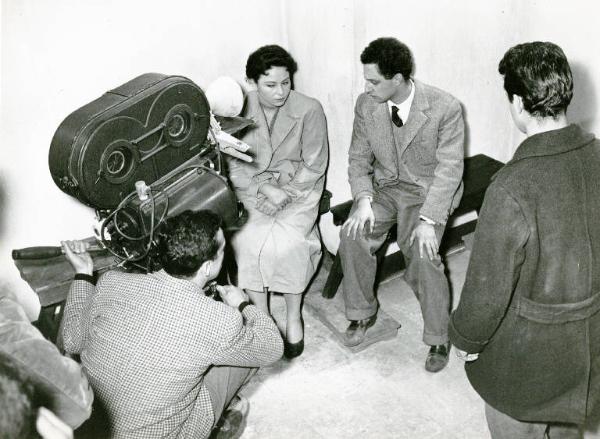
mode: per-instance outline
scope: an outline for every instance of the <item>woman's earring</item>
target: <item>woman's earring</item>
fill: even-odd
[[[257,90],[257,86],[254,80],[250,79],[251,78],[246,78],[246,90],[248,90],[252,91]]]

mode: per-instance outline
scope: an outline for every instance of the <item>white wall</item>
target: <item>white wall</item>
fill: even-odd
[[[2,0],[2,49],[0,183],[0,279],[24,301],[30,316],[36,315],[39,304],[35,295],[21,279],[10,257],[10,249],[36,245],[56,245],[60,240],[90,236],[93,212],[59,190],[52,181],[47,164],[48,149],[55,130],[68,114],[111,89],[145,72],[185,75],[203,87],[218,75],[228,74],[242,80],[248,53],[262,45],[272,43],[285,44],[281,16],[281,4],[276,0],[253,2],[227,0],[215,1],[154,1]]]
[[[350,142],[357,86],[362,87],[362,76],[358,78],[356,69],[359,63],[355,56],[355,31],[354,21],[356,16],[355,7],[351,1],[337,0],[324,1],[316,0],[305,0],[301,2],[290,0],[286,4],[287,29],[289,37],[289,50],[298,59],[299,69],[295,81],[296,89],[318,99],[323,105],[328,121],[328,131],[330,143],[330,161],[327,186],[333,193],[333,203],[344,201],[351,196],[347,182],[347,150]]]
[[[292,53],[298,58],[300,66],[296,82],[298,89],[318,98],[323,103],[328,119],[330,146],[330,163],[327,188],[333,192],[332,205],[350,199],[346,168],[352,125],[354,101],[364,86],[359,58],[362,51],[371,40],[383,36],[393,36],[405,42],[413,52],[416,66],[415,77],[452,93],[462,102],[467,126],[466,155],[486,154],[504,162],[508,161],[523,138],[510,119],[507,101],[497,69],[500,60],[507,49],[519,43],[538,39],[554,41],[563,47],[572,64],[575,78],[575,96],[569,113],[570,119],[600,134],[600,122],[597,116],[597,92],[591,78],[600,69],[600,27],[595,24],[600,8],[596,2],[581,0],[566,2],[558,0],[531,1],[505,0],[397,0],[330,0],[326,2],[315,0],[294,1],[288,0],[286,4],[287,30]],[[337,228],[327,227],[330,217],[321,223],[325,243],[330,248],[337,247]]]
[[[300,64],[295,88],[322,101],[328,120],[331,151],[328,184],[335,204],[350,198],[346,170],[355,98],[364,89],[359,54],[372,39],[382,36],[394,36],[405,42],[414,52],[417,78],[453,93],[464,105],[468,130],[467,155],[483,153],[507,162],[521,138],[511,122],[497,66],[506,49],[522,41],[551,40],[562,46],[573,66],[576,82],[575,97],[568,116],[599,134],[597,73],[600,69],[600,27],[595,23],[600,7],[591,0],[485,0],[283,0],[157,1],[2,0],[1,45],[0,222],[0,278],[26,302],[32,316],[36,311],[35,296],[19,278],[9,255],[12,248],[56,243],[61,239],[89,236],[93,213],[58,190],[50,178],[46,157],[52,134],[66,115],[105,92],[142,73],[151,71],[186,75],[203,87],[218,75],[230,75],[242,80],[247,55],[262,44],[278,43],[289,49]]]
[[[385,0],[355,1],[333,0],[326,2],[307,0],[300,3],[290,0],[286,2],[287,29],[292,53],[301,61],[296,83],[298,89],[321,99],[328,117],[331,153],[331,163],[328,174],[328,187],[333,193],[333,204],[349,199],[350,195],[346,172],[347,152],[351,136],[354,101],[364,86],[359,58],[362,51],[371,40],[383,36],[393,36],[405,42],[413,52],[416,66],[415,75],[418,79],[437,86],[453,94],[463,103],[468,129],[467,155],[484,153],[503,161],[508,160],[511,152],[508,145],[513,143],[514,134],[497,70],[498,62],[507,48],[523,40],[523,30],[527,28],[528,14],[523,12],[523,2],[511,0],[445,0],[429,1],[413,0],[393,1]]]
[[[600,3],[589,0],[572,0],[566,3],[560,0],[528,1],[528,11],[531,18],[529,27],[524,33],[524,38],[528,41],[551,41],[561,46],[570,62],[574,77],[574,97],[568,111],[568,118],[600,136],[600,115],[599,111],[600,91],[600,27],[597,22],[600,15]]]
[[[286,4],[287,27],[291,51],[301,61],[297,81],[298,89],[316,97],[324,104],[329,123],[331,154],[328,186],[334,194],[334,203],[348,199],[350,195],[345,166],[350,138],[354,100],[364,87],[359,56],[366,45],[377,37],[392,36],[402,40],[412,49],[416,65],[415,77],[423,81],[435,85],[452,93],[463,103],[468,131],[466,156],[482,153],[507,162],[522,137],[513,125],[509,115],[501,78],[497,71],[498,63],[507,49],[516,44],[537,39],[554,41],[563,47],[573,67],[576,85],[575,96],[569,114],[572,120],[600,133],[600,123],[597,116],[597,88],[592,81],[593,74],[600,69],[600,28],[596,23],[600,6],[590,0],[576,0],[566,3],[559,0],[530,1],[506,0],[439,0],[433,1],[411,0],[392,1],[386,0],[332,0],[325,2],[310,0],[299,2],[288,0]]]

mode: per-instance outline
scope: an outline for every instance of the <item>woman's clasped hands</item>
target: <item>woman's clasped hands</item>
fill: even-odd
[[[273,215],[278,211],[284,208],[291,200],[291,198],[287,192],[280,188],[270,183],[264,183],[258,191],[263,194],[265,198],[259,198],[256,205],[257,210],[268,215]]]

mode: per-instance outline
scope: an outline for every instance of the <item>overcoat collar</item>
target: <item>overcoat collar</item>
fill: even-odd
[[[414,138],[421,128],[428,121],[427,111],[430,107],[427,97],[424,90],[423,84],[418,81],[413,79],[415,86],[415,93],[409,114],[408,119],[400,131],[399,144],[396,145],[401,156]],[[387,103],[384,102],[375,106],[373,113],[374,124],[377,131],[382,137],[385,144],[394,145],[394,140],[388,107]]]
[[[571,124],[566,127],[561,129],[549,131],[533,135],[524,140],[519,146],[513,157],[508,163],[512,163],[530,157],[554,155],[563,153],[583,147],[592,142],[595,138],[593,134],[585,132],[577,124]]]
[[[266,144],[270,145],[274,152],[282,143],[295,126],[300,118],[297,106],[297,94],[293,89],[285,103],[279,110],[273,128],[273,132],[269,133],[268,125],[259,101],[258,94],[255,90],[248,93],[248,103],[249,109],[248,114],[256,115],[255,121],[257,128],[259,138]]]

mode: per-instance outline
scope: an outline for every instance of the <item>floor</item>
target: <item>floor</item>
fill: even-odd
[[[484,417],[482,401],[469,385],[464,372],[462,362],[451,352],[450,364],[441,373],[433,374],[424,371],[424,362],[428,349],[421,341],[422,319],[417,301],[400,273],[382,282],[379,291],[380,306],[403,325],[395,339],[379,342],[358,353],[352,353],[336,341],[329,330],[308,310],[304,309],[306,350],[302,356],[291,361],[281,360],[269,367],[261,369],[255,378],[244,391],[250,402],[249,418],[242,439],[284,439],[357,438],[476,439],[489,437]],[[446,261],[456,304],[463,283],[470,252],[466,250],[448,257]],[[272,298],[272,310],[276,318],[283,317],[285,308],[282,296]],[[599,438],[597,426],[594,433],[586,432],[586,438]],[[308,294],[320,294],[314,289]]]

